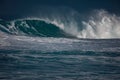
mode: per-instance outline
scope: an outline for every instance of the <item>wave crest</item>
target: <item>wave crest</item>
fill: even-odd
[[[15,35],[33,36],[48,37],[72,37],[72,36],[68,34],[61,29],[55,25],[51,23],[49,23],[43,20],[33,19],[19,19],[21,20],[16,20],[9,22],[8,22],[1,20],[0,23],[0,30],[5,33]]]

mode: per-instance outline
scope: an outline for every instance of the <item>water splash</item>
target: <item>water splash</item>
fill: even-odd
[[[94,12],[88,21],[82,21],[82,23],[84,27],[84,28],[77,36],[77,37],[82,38],[95,38],[99,39],[104,38],[104,39],[109,38],[120,38],[120,31],[119,33],[120,29],[120,17],[116,16],[115,14],[111,14],[104,10],[100,10],[98,11],[99,10],[95,11]]]

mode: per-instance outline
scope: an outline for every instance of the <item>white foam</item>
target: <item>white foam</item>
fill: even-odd
[[[89,20],[88,21],[84,21],[82,22],[84,27],[84,28],[77,36],[77,37],[82,38],[99,38],[97,39],[106,38],[104,39],[109,38],[120,38],[120,17],[115,15],[116,14],[111,14],[104,10],[99,10],[101,11],[96,11],[96,13],[93,13],[93,14]]]

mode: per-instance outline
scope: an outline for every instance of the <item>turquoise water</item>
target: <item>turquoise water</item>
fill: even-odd
[[[43,21],[37,20],[19,20],[11,22],[12,21],[5,21],[1,20],[0,23],[0,80],[119,80],[120,78],[120,39],[89,39],[85,38],[79,39],[75,37],[77,36],[72,35],[67,32],[64,31],[64,29],[58,27],[50,23],[47,23]]]

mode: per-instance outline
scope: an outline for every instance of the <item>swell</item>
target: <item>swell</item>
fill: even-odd
[[[68,34],[61,29],[57,26],[53,24],[43,20],[33,19],[18,19],[20,20],[8,21],[0,20],[0,31],[7,34],[16,35],[32,36],[47,37],[73,37],[72,35]]]

